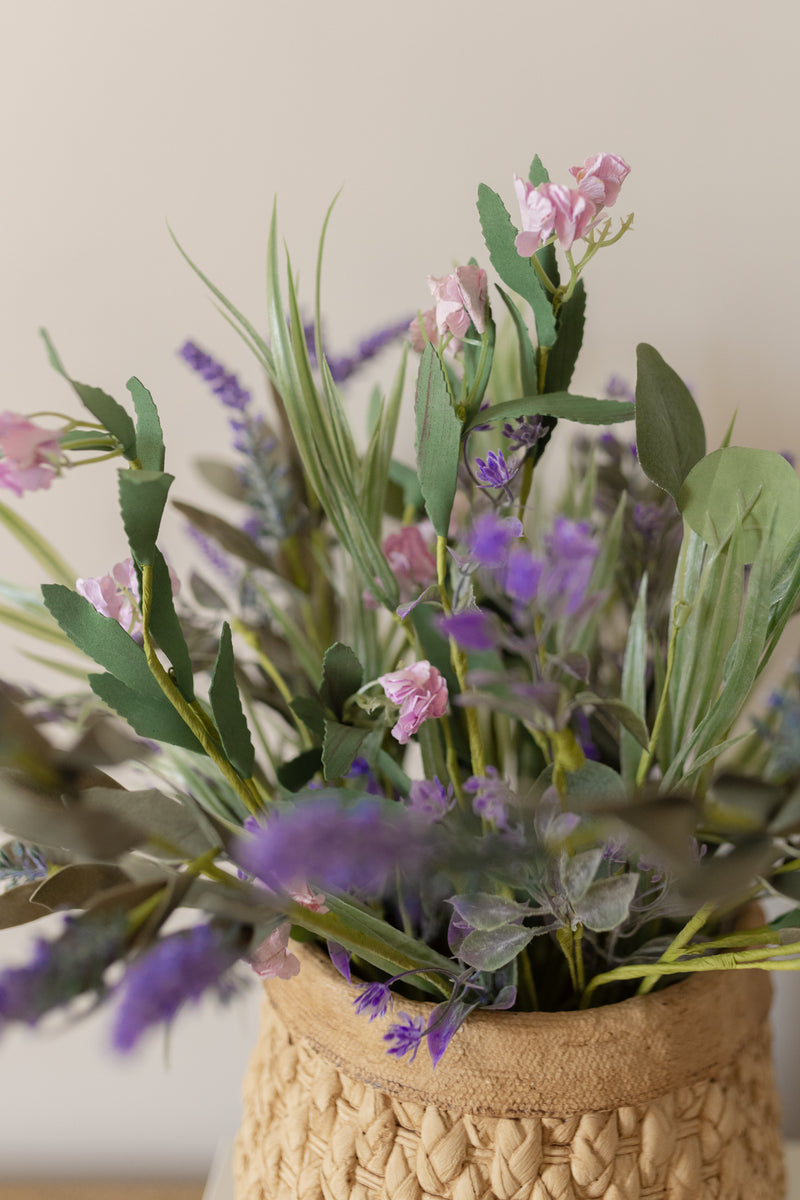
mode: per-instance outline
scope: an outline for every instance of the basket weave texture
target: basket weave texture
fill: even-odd
[[[595,1200],[783,1200],[785,1188],[778,1105],[772,1069],[768,1017],[771,987],[762,971],[707,973],[641,998],[581,1013],[474,1013],[455,1036],[435,1073],[423,1047],[414,1063],[387,1057],[381,1035],[388,1020],[370,1023],[352,1011],[353,991],[320,953],[301,948],[302,969],[297,979],[266,983],[260,1035],[244,1082],[244,1115],[235,1154],[236,1200]],[[430,1006],[400,1000],[395,1008],[416,1015]]]

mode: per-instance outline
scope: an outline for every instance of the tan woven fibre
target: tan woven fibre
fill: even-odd
[[[237,1200],[439,1200],[585,1200],[780,1200],[785,1195],[777,1100],[772,1073],[768,1021],[769,979],[757,971],[697,977],[651,996],[580,1014],[475,1014],[456,1035],[435,1074],[422,1051],[412,1064],[385,1056],[381,1022],[370,1023],[352,1013],[352,992],[323,958],[304,952],[301,975],[288,983],[269,981],[264,1002],[262,1030],[244,1084],[244,1116],[236,1153]],[[427,1007],[401,1001],[402,1009],[413,1014]]]

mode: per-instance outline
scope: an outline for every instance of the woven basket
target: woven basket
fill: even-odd
[[[353,991],[320,953],[300,948],[302,970],[296,979],[265,984],[262,1029],[244,1082],[244,1118],[236,1146],[236,1200],[491,1200],[782,1200],[785,1193],[778,1106],[772,1070],[768,1018],[771,989],[767,975],[761,971],[707,973],[643,997],[581,1013],[474,1013],[456,1034],[435,1073],[423,1046],[414,1063],[387,1057],[381,1035],[389,1018],[371,1024],[352,1010]],[[430,1007],[401,1000],[396,1007],[415,1016]]]

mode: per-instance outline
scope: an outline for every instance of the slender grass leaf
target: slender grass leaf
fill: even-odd
[[[149,626],[150,633],[172,664],[176,683],[184,698],[191,702],[194,698],[193,670],[187,644],[175,609],[171,577],[164,557],[156,547],[153,554],[153,582]]]
[[[453,408],[444,373],[435,350],[428,343],[422,356],[417,384],[415,405],[417,472],[427,512],[437,534],[442,537],[448,537],[450,517],[456,491],[460,453],[462,424]]]
[[[541,415],[572,420],[582,424],[599,425],[610,425],[634,419],[634,406],[624,401],[604,400],[576,395],[566,392],[558,392],[523,397],[491,406],[474,417],[466,426],[465,433],[469,433],[476,425],[511,420],[519,416]]]
[[[689,525],[715,550],[725,543],[735,525],[743,532],[737,543],[737,560],[744,564],[753,562],[769,529],[775,553],[781,554],[800,523],[800,479],[787,461],[777,452],[741,447],[725,447],[713,452],[697,463],[687,476],[677,497],[679,507]]]
[[[164,468],[165,452],[162,429],[158,412],[150,392],[136,377],[131,377],[126,385],[132,397],[136,413],[136,453],[141,466],[146,470],[161,472]]]
[[[61,556],[58,551],[27,522],[12,509],[0,501],[0,521],[25,550],[39,563],[54,581],[73,587],[77,575]]]
[[[228,622],[223,622],[219,645],[210,685],[209,698],[213,714],[226,756],[239,774],[245,779],[250,778],[254,769],[255,753],[235,678],[234,659],[231,630]]]
[[[152,564],[154,560],[156,541],[169,489],[175,476],[158,471],[128,469],[119,471],[119,501],[123,523],[133,557],[139,565]]]
[[[51,364],[60,375],[69,383],[84,405],[92,414],[118,441],[125,457],[131,460],[136,459],[136,431],[131,417],[119,403],[100,389],[80,383],[71,378],[64,367],[47,332],[43,328],[40,332],[45,343]]]
[[[501,198],[486,185],[480,184],[478,191],[478,211],[484,239],[492,265],[505,284],[530,304],[534,314],[539,347],[552,347],[556,339],[556,324],[550,298],[544,289],[529,259],[519,255],[515,245],[517,232]]]
[[[17,609],[13,609],[5,605],[0,605],[0,622],[14,629],[18,632],[31,636],[43,641],[47,641],[63,647],[70,646],[70,642],[44,614],[37,615]]]
[[[646,724],[647,629],[646,625],[647,603],[647,573],[642,578],[636,603],[632,613],[624,657],[621,685],[621,700]],[[623,780],[629,785],[634,783],[641,755],[641,747],[628,731],[623,728],[620,735],[620,767]]]
[[[189,728],[164,695],[155,696],[132,689],[110,674],[89,674],[88,680],[93,692],[107,705],[126,721],[139,736],[173,745],[202,754],[203,748]]]
[[[320,691],[321,700],[341,719],[346,701],[363,685],[363,669],[357,657],[350,647],[337,642],[327,649],[323,661],[323,679]]]
[[[650,479],[676,499],[689,472],[705,456],[706,446],[704,426],[698,409],[686,385],[655,349],[644,342],[637,347],[636,415],[637,452],[641,466]]]

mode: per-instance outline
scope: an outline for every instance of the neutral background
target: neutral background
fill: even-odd
[[[176,495],[199,496],[192,457],[224,451],[228,438],[224,414],[176,357],[176,348],[191,335],[259,387],[258,371],[178,255],[167,233],[167,220],[190,253],[257,324],[262,318],[265,233],[274,195],[304,295],[310,301],[316,240],[328,203],[341,186],[326,262],[324,301],[330,348],[342,352],[361,334],[428,303],[425,278],[483,251],[473,198],[484,180],[513,204],[512,180],[538,151],[556,180],[596,150],[620,152],[633,167],[619,209],[636,209],[635,233],[595,261],[588,275],[589,331],[576,386],[592,392],[614,371],[632,377],[636,342],[649,339],[691,383],[716,441],[738,408],[737,440],[767,448],[800,450],[796,416],[800,159],[796,152],[800,11],[792,0],[670,0],[606,0],[602,5],[428,0],[273,3],[268,0],[0,0],[0,107],[2,166],[1,407],[19,411],[70,408],[70,394],[47,365],[36,330],[46,324],[73,375],[122,397],[128,376],[139,374],[161,405]],[[237,1123],[238,1084],[255,1023],[255,989],[239,1006],[221,1013],[205,1008],[180,1022],[167,1045],[158,1037],[133,1062],[112,1060],[102,1015],[62,1035],[8,1032],[0,1045],[0,1175],[204,1173],[217,1137]],[[25,516],[57,538],[78,575],[100,574],[126,553],[114,505],[114,471],[80,470],[18,503]],[[800,981],[783,978],[777,1012],[779,1063],[788,1128],[800,1133],[799,1044],[795,1031]],[[1,576],[36,584],[40,573],[0,531]],[[2,632],[2,674],[22,680],[34,672],[14,637]],[[29,928],[2,940],[1,961],[20,961],[33,935]],[[180,522],[168,526],[168,550],[182,561]]]

